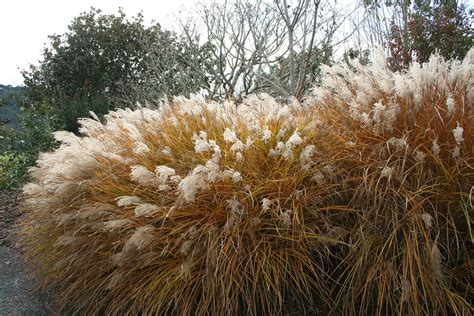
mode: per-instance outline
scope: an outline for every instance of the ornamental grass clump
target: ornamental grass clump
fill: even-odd
[[[332,289],[336,303],[345,313],[406,314],[469,314],[472,309],[474,295],[472,286],[474,279],[473,235],[472,226],[474,214],[474,49],[463,60],[447,62],[435,55],[423,66],[415,63],[405,73],[391,72],[382,57],[366,68],[355,62],[350,65],[327,67],[322,87],[315,89],[313,103],[320,107],[319,119],[324,122],[331,136],[347,143],[341,165],[348,173],[343,182],[351,198],[344,200],[357,217],[348,234],[350,247],[339,267],[338,283],[343,286]]]
[[[356,64],[327,67],[321,85],[305,103],[281,104],[267,95],[251,96],[241,104],[209,102],[197,96],[190,99],[179,97],[157,109],[119,110],[106,116],[104,125],[97,118],[80,120],[82,137],[61,131],[54,135],[63,145],[53,153],[42,153],[30,174],[32,181],[24,187],[24,218],[20,224],[20,240],[44,287],[55,291],[59,311],[92,314],[147,314],[210,315],[311,313],[358,314],[427,314],[468,313],[472,309],[474,172],[473,51],[461,62],[445,62],[435,56],[425,65],[414,64],[406,73],[391,73],[383,59],[365,67]]]
[[[281,105],[266,96],[251,98],[241,105],[208,103],[203,99],[176,98],[173,103],[159,109],[119,110],[108,115],[106,125],[92,119],[82,119],[81,138],[65,131],[54,134],[63,145],[54,152],[41,154],[37,167],[31,171],[32,182],[24,187],[26,218],[22,225],[22,239],[46,286],[53,287],[58,294],[60,306],[74,305],[75,311],[87,313],[108,313],[245,314],[273,314],[282,312],[285,306],[306,307],[330,297],[325,286],[325,263],[332,254],[325,245],[333,239],[320,236],[320,231],[330,227],[331,221],[321,208],[337,198],[332,186],[337,173],[330,165],[337,158],[324,134],[315,129],[311,117],[302,114],[300,105]]]

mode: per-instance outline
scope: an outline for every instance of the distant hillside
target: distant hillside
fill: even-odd
[[[19,112],[19,108],[17,107],[15,99],[12,94],[21,93],[23,87],[16,87],[8,85],[0,85],[0,125],[5,124],[6,127],[17,129],[19,128],[19,124],[17,118],[17,113]]]

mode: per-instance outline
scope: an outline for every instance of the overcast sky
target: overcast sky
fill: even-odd
[[[71,1],[63,0],[7,0],[0,3],[0,84],[21,85],[23,80],[19,70],[27,68],[29,64],[36,64],[41,56],[41,51],[47,40],[47,36],[53,34],[61,34],[67,31],[67,27],[74,17],[78,16],[81,12],[88,11],[91,6],[101,9],[108,14],[117,12],[118,7],[122,7],[128,17],[135,16],[138,12],[143,11],[146,21],[156,20],[166,29],[171,29],[174,16],[183,8],[192,10],[195,0],[75,0]]]

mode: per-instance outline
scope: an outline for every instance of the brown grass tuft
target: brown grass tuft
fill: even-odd
[[[19,236],[27,255],[34,263],[43,286],[56,290],[59,310],[93,314],[138,313],[216,315],[253,314],[282,314],[292,312],[362,314],[467,314],[473,309],[472,268],[474,170],[473,51],[462,63],[441,61],[436,55],[425,65],[414,65],[405,73],[392,73],[381,60],[365,68],[356,64],[328,68],[323,84],[305,104],[282,105],[266,95],[250,97],[242,104],[208,102],[197,97],[190,99],[178,98],[158,109],[121,110],[108,114],[106,125],[91,119],[82,120],[82,138],[62,132],[56,135],[63,144],[56,152],[42,154],[31,173],[32,183],[25,186],[24,218]]]

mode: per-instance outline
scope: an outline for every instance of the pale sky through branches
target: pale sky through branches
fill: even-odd
[[[87,12],[92,7],[100,9],[106,14],[116,14],[121,6],[129,19],[142,11],[147,25],[153,20],[159,23],[165,30],[178,30],[177,19],[179,15],[187,15],[196,13],[198,1],[205,3],[209,0],[78,0],[74,1],[58,0],[6,0],[1,2],[0,11],[0,28],[1,32],[0,61],[0,84],[9,85],[20,85],[24,82],[21,73],[21,69],[27,69],[30,64],[38,64],[43,47],[49,42],[48,35],[65,33],[70,22],[82,12]],[[361,2],[361,0],[331,0],[349,12]],[[340,37],[344,38],[345,33],[351,33],[351,24],[346,23],[345,32]],[[460,0],[472,8],[474,0]]]
[[[67,25],[82,12],[89,11],[91,6],[100,9],[107,14],[115,14],[120,6],[130,19],[142,10],[146,22],[153,20],[157,21],[166,29],[172,29],[175,16],[180,9],[192,10],[196,0],[85,0],[75,1],[53,0],[9,0],[1,2],[0,11],[0,25],[1,35],[0,58],[0,84],[9,85],[20,85],[23,81],[20,71],[27,68],[29,64],[37,64],[41,56],[42,47],[48,42],[47,35],[61,34],[67,31]]]
[[[177,30],[178,26],[177,19],[178,15],[191,15],[196,14],[198,3],[205,3],[211,0],[78,0],[74,1],[56,0],[9,0],[1,2],[0,11],[1,48],[0,52],[0,84],[13,86],[23,84],[23,78],[20,70],[27,69],[30,64],[37,65],[41,57],[42,50],[47,42],[49,44],[48,35],[67,33],[67,28],[73,19],[83,12],[89,11],[91,7],[99,8],[106,14],[116,14],[121,6],[129,19],[142,11],[147,25],[153,20],[159,23],[165,30]],[[361,0],[331,0],[341,4],[347,3],[350,7]]]

